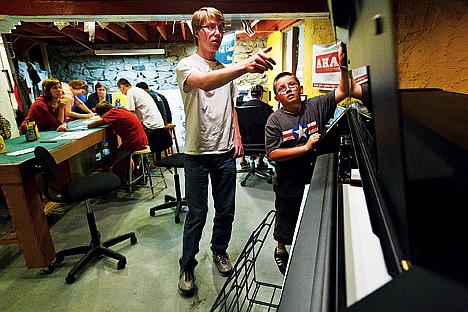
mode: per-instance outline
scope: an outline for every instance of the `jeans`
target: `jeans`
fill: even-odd
[[[185,196],[189,209],[185,220],[183,238],[183,251],[182,256],[179,260],[180,267],[183,269],[193,269],[197,264],[195,257],[199,250],[199,244],[206,221],[208,210],[208,177],[211,181],[212,193],[215,211],[211,242],[211,251],[218,253],[222,253],[226,252],[232,233],[232,225],[234,220],[235,204],[236,176],[236,168],[235,159],[233,159],[233,151],[224,154],[208,155],[185,155]]]
[[[120,146],[116,149],[116,150],[111,152],[102,159],[102,165],[107,167],[111,167],[113,166],[124,159],[130,156],[133,152],[132,150],[129,150]]]

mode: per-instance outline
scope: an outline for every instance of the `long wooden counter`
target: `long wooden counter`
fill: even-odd
[[[0,186],[3,192],[15,231],[0,238],[0,244],[20,244],[27,268],[45,268],[54,260],[55,250],[44,211],[44,204],[41,199],[40,190],[36,183],[37,171],[34,164],[34,153],[31,152],[16,156],[11,155],[10,153],[24,150],[41,145],[47,148],[62,168],[67,166],[67,161],[74,156],[105,139],[110,139],[109,145],[115,145],[115,135],[110,127],[86,130],[86,136],[76,139],[55,140],[61,133],[54,131],[41,132],[39,140],[32,142],[26,142],[25,137],[21,136],[6,141],[7,153],[0,155]],[[84,120],[69,123],[69,133],[83,131]],[[57,143],[40,143],[45,141],[52,141]]]

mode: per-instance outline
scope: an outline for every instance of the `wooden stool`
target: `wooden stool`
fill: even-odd
[[[150,163],[148,155],[153,155],[148,145],[144,149],[138,150],[133,152],[130,158],[129,171],[129,193],[133,192],[132,191],[132,185],[138,181],[138,180],[143,179],[143,182],[146,186],[146,180],[148,177],[149,181],[153,199],[154,197],[154,190],[151,173],[150,168]],[[142,167],[142,174],[137,177],[133,178],[133,171],[134,171],[132,163],[133,161],[133,155],[137,155]]]
[[[173,146],[172,146],[165,151],[165,155],[166,157],[171,155],[174,154],[174,145],[178,154],[179,153],[180,153],[178,142],[176,134],[175,125],[173,124],[166,124],[164,128],[170,133],[173,140]]]

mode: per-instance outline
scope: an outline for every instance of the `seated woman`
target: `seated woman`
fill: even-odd
[[[124,108],[113,108],[112,104],[106,101],[105,101],[96,105],[96,112],[101,118],[93,121],[88,124],[88,128],[93,128],[101,126],[101,125],[110,124],[118,136],[120,136],[122,143],[117,149],[102,159],[103,166],[110,168],[120,161],[131,155],[134,151],[145,148],[148,144],[148,139],[141,123],[137,117],[130,111]]]
[[[66,104],[67,102],[64,96],[61,83],[58,79],[52,78],[48,78],[43,81],[42,85],[43,95],[37,98],[31,106],[27,116],[20,127],[20,132],[24,134],[23,125],[31,120],[35,122],[39,130],[40,131],[52,129],[56,129],[58,131],[67,131],[67,123]]]
[[[89,95],[89,96],[86,102],[86,106],[93,112],[95,112],[95,108],[97,104],[102,102],[106,100],[107,90],[106,86],[105,85],[98,82],[95,86],[95,92]],[[73,111],[80,113],[85,113],[85,112],[77,107]]]
[[[73,80],[68,83],[62,82],[62,88],[64,93],[67,100],[67,105],[66,109],[67,113],[67,116],[73,119],[89,118],[93,117],[93,112],[76,96],[82,94],[86,94],[88,91],[88,87],[86,83],[82,80]],[[73,103],[85,113],[78,113],[72,110]]]

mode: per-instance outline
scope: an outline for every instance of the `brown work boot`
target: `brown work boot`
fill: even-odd
[[[178,289],[180,294],[185,297],[192,297],[195,293],[196,291],[195,278],[193,269],[181,269],[180,274],[178,286]]]
[[[215,264],[218,272],[221,276],[225,277],[229,276],[232,271],[232,265],[230,261],[229,256],[227,253],[217,253],[213,252],[213,261]]]

